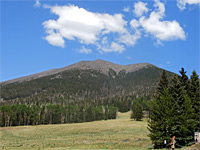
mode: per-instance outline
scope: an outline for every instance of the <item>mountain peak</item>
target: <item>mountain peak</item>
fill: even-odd
[[[111,69],[118,73],[119,72],[123,70],[125,70],[127,72],[133,72],[138,70],[144,67],[150,66],[154,66],[148,63],[142,63],[127,65],[120,65],[107,61],[100,59],[96,59],[98,60],[90,61],[81,61],[79,62],[66,67],[62,68],[63,72],[64,70],[77,69],[82,69],[80,70],[90,69],[97,70],[105,74],[107,74],[109,71]]]
[[[90,62],[99,63],[111,63],[111,62],[100,59],[95,60]]]
[[[90,69],[100,71],[101,73],[108,74],[109,70],[111,69],[115,71],[117,73],[123,70],[128,73],[129,72],[133,72],[143,68],[143,67],[152,66],[154,66],[148,63],[142,63],[127,65],[120,65],[107,61],[100,59],[96,59],[98,60],[90,61],[81,61],[71,65],[58,69],[54,69],[46,71],[31,75],[15,79],[2,82],[3,84],[7,84],[17,82],[21,82],[30,80],[38,78],[55,74],[68,70],[76,69],[85,70]]]
[[[107,61],[100,59],[96,59],[98,60],[94,60],[94,62],[107,62]]]

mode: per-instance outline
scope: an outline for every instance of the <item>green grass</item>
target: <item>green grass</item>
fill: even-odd
[[[51,125],[28,126],[8,127],[4,127],[0,129],[1,137],[1,149],[18,150],[33,150],[31,149],[40,150],[51,150],[82,149],[131,149],[135,150],[152,149],[152,145],[150,140],[147,135],[148,133],[146,120],[142,121],[134,121],[129,119],[130,112],[126,113],[118,113],[118,119],[112,120],[103,121],[99,121],[84,123],[69,124]]]

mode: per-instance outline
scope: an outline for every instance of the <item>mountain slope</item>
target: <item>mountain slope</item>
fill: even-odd
[[[1,83],[3,85],[9,84],[11,83],[27,81],[43,77],[59,73],[60,72],[67,71],[65,70],[79,69],[83,70],[90,69],[96,70],[102,72],[100,73],[108,74],[110,68],[116,72],[118,73],[119,71],[124,70],[127,72],[133,72],[137,70],[147,66],[151,64],[145,63],[136,64],[130,65],[119,65],[106,61],[102,60],[98,59],[100,60],[90,61],[81,61],[77,63],[70,65],[66,67],[60,68],[58,70],[58,68],[42,72],[27,76],[18,78],[16,79],[6,81]]]
[[[133,98],[140,97],[148,97],[150,98],[153,94],[160,79],[163,70],[153,65],[146,63],[141,64],[125,65],[119,65],[108,62],[101,60],[97,60],[95,61],[82,61],[72,65],[59,69],[52,70],[41,73],[34,75],[25,77],[2,83],[1,94],[3,100],[20,99],[24,101],[43,101],[48,102],[57,101],[55,102],[70,100],[70,101],[79,100],[91,99],[95,100],[116,97],[121,97],[132,96]],[[169,78],[173,77],[173,73],[166,71]]]

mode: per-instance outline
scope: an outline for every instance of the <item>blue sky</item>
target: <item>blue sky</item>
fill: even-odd
[[[175,0],[169,1],[163,0],[142,1],[138,0],[132,1],[104,1],[97,1],[93,0],[87,1],[67,0],[55,1],[37,1],[8,1],[4,0],[0,2],[1,6],[1,81],[4,81],[56,68],[60,68],[84,60],[92,60],[101,59],[115,63],[124,65],[138,63],[150,63],[157,66],[176,73],[184,66],[189,76],[194,69],[199,74],[200,63],[199,46],[199,10],[200,0]]]

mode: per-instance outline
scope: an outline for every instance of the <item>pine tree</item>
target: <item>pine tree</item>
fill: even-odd
[[[150,120],[148,122],[148,129],[150,132],[149,137],[150,137],[155,148],[163,148],[164,146],[163,141],[165,140],[169,140],[170,138],[170,119],[172,111],[172,106],[170,94],[168,88],[168,82],[169,84],[165,71],[163,71],[160,82],[159,82],[158,86],[157,93],[155,96],[155,100],[153,100],[152,105]]]
[[[200,132],[200,82],[199,77],[196,72],[195,69],[192,73],[190,83],[190,91],[189,95],[191,99],[193,109],[194,109],[195,114],[195,118],[198,122],[198,123],[195,130],[197,131],[198,129]]]
[[[169,82],[167,77],[166,72],[167,71],[163,70],[163,74],[162,72],[160,83],[159,81],[157,91],[158,94],[163,94],[161,93],[165,90],[164,89],[168,87]]]
[[[181,147],[187,145],[191,145],[193,141],[193,132],[197,123],[194,118],[194,110],[192,107],[192,105],[191,100],[188,94],[189,85],[187,84],[189,83],[188,78],[185,73],[183,67],[181,71],[180,70],[181,76],[178,76],[178,77],[175,75],[172,81],[172,86],[171,84],[170,90],[173,108],[176,108],[174,109],[174,113],[172,116],[171,132],[172,136],[176,136],[177,146],[177,147]]]
[[[189,94],[189,90],[190,86],[188,76],[186,74],[187,72],[183,69],[185,68],[181,68],[181,71],[178,72],[182,75],[180,76],[178,76],[178,78],[183,89],[184,90],[186,91],[186,94]]]
[[[162,142],[165,140],[169,141],[171,137],[172,133],[171,132],[171,127],[173,122],[173,118],[172,118],[174,111],[172,110],[176,109],[173,107],[169,91],[169,89],[165,88],[162,91],[162,95],[159,96],[159,99],[154,100],[152,103],[151,117],[149,121],[148,122],[148,128],[150,132],[149,137],[151,138],[153,145],[154,143],[155,148],[161,148],[165,147],[164,143]]]
[[[137,121],[141,121],[141,120],[143,117],[143,109],[142,105],[138,102],[135,102],[133,105],[131,112],[132,112],[131,115],[131,119],[135,119]]]

